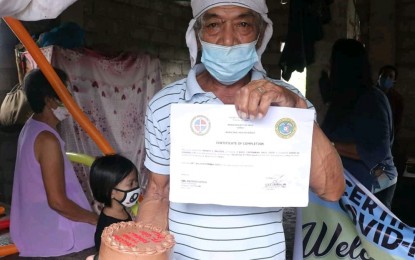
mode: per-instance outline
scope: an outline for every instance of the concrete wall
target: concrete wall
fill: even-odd
[[[415,9],[415,2],[411,0],[396,0],[375,1],[377,0],[365,1],[358,1],[358,6],[361,23],[362,39],[368,48],[373,72],[373,78],[376,80],[379,68],[386,64],[391,64],[396,66],[399,73],[399,77],[396,83],[396,89],[404,96],[404,115],[402,129],[396,139],[402,144],[401,151],[408,157],[415,157],[415,106],[413,102],[415,95],[412,85],[415,79],[415,17],[414,13]]]
[[[399,78],[396,87],[404,95],[405,103],[403,125],[403,130],[398,138],[401,138],[406,145],[405,148],[409,156],[415,156],[415,105],[413,101],[415,100],[415,89],[413,85],[415,81],[415,2],[410,0],[401,0],[396,3],[396,16],[396,49],[395,51],[396,59],[395,63],[399,71]],[[391,52],[391,49],[386,49],[381,53],[379,54]]]
[[[163,83],[167,84],[181,78],[185,77],[190,68],[188,51],[185,41],[185,33],[192,15],[190,7],[179,5],[170,1],[156,0],[152,1],[142,0],[85,0],[78,2],[63,13],[60,18],[64,21],[74,21],[81,25],[87,31],[86,40],[87,46],[93,49],[112,52],[121,50],[132,51],[144,51],[161,58]],[[269,1],[270,16],[274,23],[274,35],[263,58],[264,65],[271,76],[279,77],[280,71],[278,65],[280,42],[285,34],[288,15],[288,5],[281,5],[279,1]]]
[[[123,51],[146,52],[159,57],[162,63],[163,75],[163,81],[165,84],[183,77],[189,69],[188,54],[188,50],[185,44],[185,32],[191,16],[191,12],[190,8],[175,4],[171,1],[153,0],[154,1],[140,0],[85,0],[79,1],[62,15],[62,20],[78,22],[86,31],[86,45],[90,48],[106,52]]]

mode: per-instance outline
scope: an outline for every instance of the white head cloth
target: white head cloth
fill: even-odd
[[[267,25],[262,39],[261,46],[257,50],[259,61],[253,66],[258,70],[265,73],[265,71],[261,63],[261,57],[266,48],[267,45],[272,36],[273,30],[273,25],[271,20],[267,17],[268,9],[265,0],[191,0],[191,4],[193,13],[193,18],[190,22],[186,34],[186,42],[190,52],[191,68],[195,65],[198,51],[196,34],[193,28],[197,18],[201,15],[207,10],[214,7],[224,5],[234,5],[243,7],[248,8],[260,14]]]

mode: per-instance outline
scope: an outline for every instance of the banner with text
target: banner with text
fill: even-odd
[[[345,170],[346,182],[346,190],[339,202],[327,202],[318,198],[314,193],[310,192],[310,201],[309,206],[297,211],[296,243],[295,244],[294,259],[318,260],[323,259],[353,259],[372,260],[405,259],[413,259],[415,255],[415,229],[403,223],[370,192]]]

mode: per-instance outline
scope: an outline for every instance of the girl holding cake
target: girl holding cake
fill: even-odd
[[[104,229],[112,224],[125,221],[132,221],[132,218],[127,209],[135,205],[140,195],[140,188],[138,182],[138,171],[136,167],[129,159],[117,154],[107,155],[97,158],[91,166],[90,171],[90,184],[93,195],[96,200],[104,204],[104,206],[99,217],[95,235],[95,247],[99,253],[101,241],[101,236]]]

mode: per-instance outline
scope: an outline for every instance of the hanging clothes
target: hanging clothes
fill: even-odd
[[[293,71],[303,72],[306,66],[314,62],[314,43],[323,37],[322,25],[329,22],[331,18],[329,6],[334,0],[290,0],[290,11],[289,16],[288,31],[285,43],[285,46],[280,58],[279,65],[282,71],[282,78],[288,81]]]

